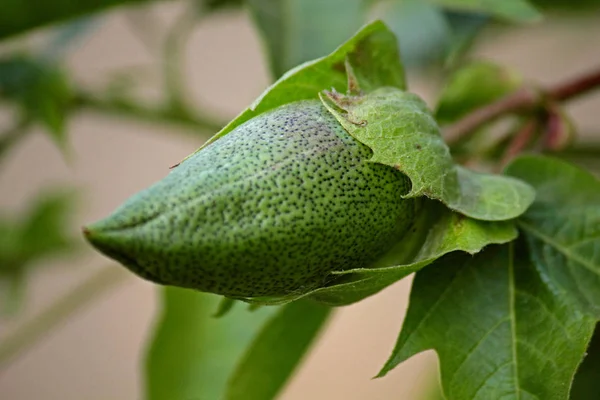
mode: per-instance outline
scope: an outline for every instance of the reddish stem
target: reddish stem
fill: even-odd
[[[447,142],[451,144],[459,141],[468,136],[481,126],[507,114],[530,112],[542,106],[544,102],[550,101],[555,102],[566,101],[587,93],[596,88],[600,87],[600,67],[591,72],[576,78],[546,89],[538,90],[528,87],[522,88],[491,104],[478,108],[458,121],[444,129],[444,136]]]

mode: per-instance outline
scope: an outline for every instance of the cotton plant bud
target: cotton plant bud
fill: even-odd
[[[415,218],[421,198],[402,198],[411,188],[410,180],[396,168],[369,161],[372,151],[349,135],[319,100],[307,100],[288,104],[256,116],[185,160],[162,180],[130,198],[109,217],[84,228],[86,239],[101,252],[116,260],[141,277],[160,284],[179,286],[239,298],[302,294],[326,285],[332,278],[331,272],[368,267],[406,235]]]

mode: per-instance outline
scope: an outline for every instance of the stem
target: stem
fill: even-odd
[[[444,136],[449,144],[455,143],[466,137],[483,125],[507,114],[531,112],[540,107],[547,101],[554,102],[567,101],[584,94],[600,86],[600,68],[589,73],[547,89],[537,90],[529,87],[525,87],[495,102],[477,109],[445,129]]]
[[[164,64],[164,72],[165,86],[167,93],[167,104],[174,110],[187,115],[188,110],[183,82],[181,81],[184,74],[182,70],[187,42],[198,21],[197,5],[193,2],[190,2],[179,16],[167,34],[165,42],[163,62]]]
[[[549,89],[546,93],[549,98],[556,101],[566,101],[584,94],[600,86],[600,67],[598,69],[589,73]]]
[[[0,342],[0,371],[7,366],[8,362],[21,352],[31,347],[50,331],[58,326],[70,316],[105,293],[119,283],[123,282],[128,275],[122,269],[113,266],[104,268],[72,291],[42,311],[39,315],[24,323]]]
[[[109,99],[103,99],[92,95],[88,93],[80,92],[77,96],[75,102],[75,106],[79,108],[122,116],[132,118],[145,120],[153,122],[157,122],[181,125],[195,130],[199,129],[213,133],[221,129],[226,123],[203,115],[194,115],[191,113],[182,113],[174,112],[169,108],[145,106],[131,102],[113,101]]]
[[[506,165],[516,156],[527,147],[528,144],[532,141],[539,126],[539,122],[535,117],[525,123],[513,137],[505,152],[499,165],[500,169]]]

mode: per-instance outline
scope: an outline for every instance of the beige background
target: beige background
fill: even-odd
[[[81,188],[82,200],[73,222],[73,233],[84,223],[105,216],[130,195],[164,176],[170,166],[195,149],[200,143],[199,139],[175,133],[175,128],[86,113],[74,118],[69,128],[73,159],[68,165],[45,135],[37,131],[17,146],[4,162],[0,171],[0,205],[3,212],[16,213],[42,189],[60,184]],[[16,359],[8,368],[0,369],[0,400],[120,400],[141,399],[139,363],[156,307],[155,287],[130,276],[125,282],[65,323]],[[432,352],[420,355],[403,364],[384,379],[370,380],[387,358],[401,325],[407,302],[410,280],[406,279],[380,294],[353,306],[342,309],[282,396],[283,400],[330,399],[362,400],[417,399],[421,386],[429,382],[436,360]],[[231,117],[248,105],[268,84],[269,80],[257,35],[245,12],[226,12],[200,24],[190,43],[187,68],[191,95],[219,115]],[[530,78],[546,84],[600,65],[600,19],[590,17],[575,23],[561,20],[516,29],[508,34],[489,34],[478,54],[514,66]],[[152,54],[132,32],[128,24],[133,14],[117,10],[97,22],[95,31],[76,45],[66,58],[78,81],[92,85],[102,84],[107,72],[118,68],[152,65]],[[15,320],[0,319],[0,339],[87,277],[110,262],[85,247],[79,256],[45,265],[31,276],[31,286],[22,318]],[[600,103],[598,97],[574,102],[575,117],[583,131],[600,133]],[[431,101],[434,87],[413,75],[411,88]],[[173,16],[172,4],[153,8],[160,22],[168,20]],[[142,79],[156,79],[156,68],[140,73]],[[148,97],[154,96],[157,90],[148,90]]]

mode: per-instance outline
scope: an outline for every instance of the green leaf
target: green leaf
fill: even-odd
[[[387,0],[377,2],[372,13],[386,22],[398,38],[403,62],[407,67],[420,68],[431,66],[453,65],[459,62],[474,41],[478,32],[490,19],[487,14],[472,12],[450,11],[428,1],[416,0]]]
[[[538,11],[526,0],[430,0],[433,2],[449,9],[461,11],[479,12],[488,13],[494,16],[511,21],[518,22],[532,22],[537,21],[542,18]]]
[[[97,18],[86,16],[69,21],[63,24],[58,25],[48,33],[48,37],[38,52],[40,58],[56,62],[65,56],[66,52],[78,44],[87,35],[92,33],[97,24]]]
[[[418,273],[413,283],[408,313],[393,353],[379,375],[384,375],[404,360],[424,350],[435,349],[440,360],[443,389],[447,400],[498,399],[527,399],[566,400],[573,375],[584,354],[595,325],[593,319],[577,311],[568,300],[554,294],[543,282],[521,247],[515,252],[513,244],[493,247],[474,257],[453,253]]]
[[[408,66],[420,66],[432,61],[438,61],[444,57],[452,40],[452,32],[441,8],[426,1],[418,0],[394,1],[383,1],[377,4],[375,11],[389,26],[398,38],[403,62]]]
[[[214,11],[227,8],[233,8],[240,7],[244,4],[244,0],[196,0],[199,4],[201,12],[203,8],[210,11]]]
[[[508,242],[516,238],[517,232],[512,221],[490,222],[475,220],[449,210],[438,202],[426,201],[406,239],[401,241],[370,268],[349,270],[333,274],[327,286],[302,295],[276,299],[260,298],[242,299],[247,302],[262,304],[282,304],[306,296],[320,303],[332,306],[341,306],[354,303],[372,295],[426,266],[445,254],[456,251],[462,251],[474,254],[489,244],[499,244]]]
[[[361,83],[367,88],[371,87],[390,86],[405,89],[404,71],[400,62],[395,35],[380,21],[376,21],[365,26],[349,40],[336,49],[333,53],[325,57],[305,63],[289,71],[263,93],[254,103],[203,145],[198,151],[220,138],[224,136],[243,123],[262,113],[288,103],[301,100],[312,99],[317,99],[320,91],[332,88],[342,91],[347,90],[347,78],[344,65],[347,59],[351,61],[356,75],[361,77]]]
[[[458,64],[467,56],[469,51],[477,40],[481,31],[492,20],[487,14],[479,13],[474,13],[451,11],[446,10],[445,15],[453,34],[450,46],[446,53],[445,66],[450,68]]]
[[[598,378],[600,375],[600,326],[596,324],[596,328],[586,353],[587,353],[582,363],[579,367],[573,381],[570,396],[570,400],[591,400],[596,398],[598,393]]]
[[[220,399],[225,391],[227,380],[243,352],[262,325],[277,309],[272,307],[249,312],[245,307],[237,307],[221,318],[211,317],[218,306],[219,296],[171,287],[162,288],[163,309],[146,357],[146,399],[154,400]]]
[[[69,219],[73,211],[73,191],[61,191],[52,193],[44,193],[37,198],[35,203],[30,206],[23,216],[16,218],[0,217],[0,283],[7,288],[0,292],[4,297],[0,303],[5,311],[12,312],[17,310],[26,292],[26,280],[28,271],[35,262],[55,255],[68,253],[76,248],[74,241],[68,234]]]
[[[588,12],[594,9],[600,8],[600,3],[596,0],[530,0],[533,4],[543,10],[557,10],[574,13],[577,12]]]
[[[21,241],[27,247],[27,251],[31,256],[35,254],[46,255],[51,252],[58,251],[62,251],[71,247],[73,243],[71,238],[67,236],[68,228],[68,221],[73,213],[74,191],[61,191],[59,192],[44,194],[38,198],[26,217],[22,222],[21,235]]]
[[[522,214],[532,202],[535,194],[531,187],[521,181],[497,175],[476,173],[455,164],[443,139],[438,126],[427,106],[418,96],[395,88],[384,87],[365,95],[345,96],[331,91],[321,97],[325,105],[352,136],[373,150],[373,155],[370,161],[385,164],[400,170],[409,177],[413,187],[406,197],[426,196],[441,201],[451,209],[476,219],[494,221],[514,218]]]
[[[304,62],[327,55],[359,29],[365,20],[365,0],[248,0],[250,10],[264,39],[269,55],[272,73],[276,77],[280,77],[286,71]]]
[[[8,273],[0,275],[0,316],[15,316],[20,309],[25,299],[26,285],[23,268]]]
[[[514,161],[506,170],[506,174],[525,180],[537,190],[537,198],[525,215],[518,222],[529,243],[534,263],[546,282],[557,292],[573,299],[582,309],[600,318],[600,181],[594,176],[579,168],[553,158],[537,156],[525,156]]]
[[[26,117],[41,122],[47,129],[56,144],[64,150],[66,142],[65,129],[66,117],[70,107],[73,95],[63,71],[53,64],[29,57],[19,55],[0,59],[0,96],[6,97],[19,103]]]
[[[225,400],[270,400],[275,398],[288,380],[329,317],[331,309],[305,301],[296,301],[284,306],[267,322],[246,352],[229,382]]]
[[[119,5],[126,4],[149,2],[148,0],[87,0],[83,1],[61,0],[50,1],[30,0],[3,0],[2,5],[2,11],[0,14],[0,39],[32,29],[99,11]]]
[[[449,79],[441,93],[435,114],[436,121],[441,124],[452,123],[475,109],[491,103],[516,90],[522,83],[521,77],[507,68],[488,61],[475,61],[464,66],[456,71]]]
[[[62,191],[53,193],[45,193],[39,196],[22,217],[18,219],[13,219],[6,217],[0,218],[0,275],[22,268],[28,264],[51,255],[72,250],[74,246],[73,239],[67,234],[69,218],[72,214],[73,208],[73,191]]]

